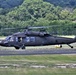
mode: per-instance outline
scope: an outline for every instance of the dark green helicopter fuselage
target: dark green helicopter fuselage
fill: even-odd
[[[46,46],[46,45],[62,45],[62,44],[66,44],[69,45],[72,48],[73,48],[71,45],[68,44],[74,43],[76,42],[76,38],[66,38],[66,37],[53,36],[49,34],[46,34],[46,33],[44,34],[44,33],[43,34],[41,33],[41,34],[38,33],[38,36],[36,32],[36,35],[34,34],[34,35],[33,34],[31,35],[31,34],[26,35],[26,34],[23,33],[16,33],[16,34],[7,37],[5,40],[1,40],[0,43],[1,46],[5,46],[5,47],[15,47],[16,49],[19,49],[19,48],[25,49],[26,46]],[[44,34],[44,35],[43,34]]]

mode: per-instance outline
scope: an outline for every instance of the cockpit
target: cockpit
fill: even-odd
[[[13,36],[9,36],[5,38],[5,40],[10,42],[14,41],[14,37]]]

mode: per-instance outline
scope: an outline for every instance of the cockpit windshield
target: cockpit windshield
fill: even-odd
[[[8,38],[7,36],[5,40],[10,41],[14,41],[13,36],[8,36]]]
[[[4,39],[7,40],[8,40],[12,37],[10,36],[9,36]]]

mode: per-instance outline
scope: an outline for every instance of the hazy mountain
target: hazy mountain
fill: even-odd
[[[42,0],[46,2],[50,2],[50,3],[55,5],[55,6],[68,7],[75,8],[76,6],[76,0]],[[5,8],[3,9],[8,8],[10,8],[21,5],[23,2],[24,1],[28,1],[26,0],[0,0],[0,8]],[[32,1],[33,1],[34,0],[32,0]]]
[[[0,0],[0,7],[3,8],[11,8],[16,6],[20,6],[18,5],[22,4],[23,0]]]
[[[75,9],[76,5],[76,0],[42,0],[48,2],[49,2],[57,6],[66,7],[74,7]]]

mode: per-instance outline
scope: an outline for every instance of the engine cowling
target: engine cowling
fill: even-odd
[[[25,32],[25,35],[30,36],[39,36],[44,37],[42,36],[50,35],[48,33],[44,32]]]

